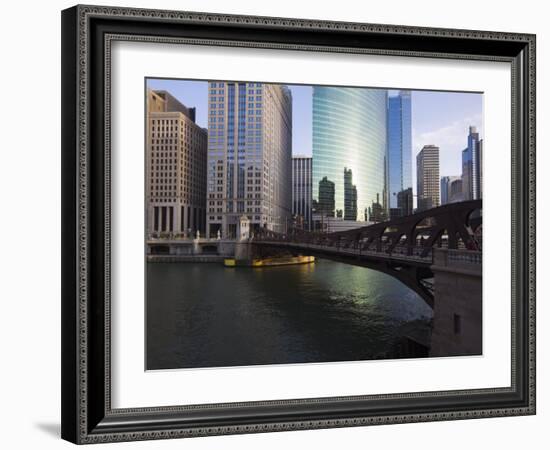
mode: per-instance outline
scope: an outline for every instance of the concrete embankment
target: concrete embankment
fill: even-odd
[[[147,255],[147,261],[157,263],[179,262],[200,263],[222,263],[225,257],[218,255]]]

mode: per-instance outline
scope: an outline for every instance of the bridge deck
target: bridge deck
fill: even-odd
[[[253,244],[269,245],[281,247],[286,247],[303,250],[311,250],[319,252],[325,252],[337,255],[341,255],[361,257],[370,257],[379,260],[414,263],[430,266],[433,262],[433,257],[431,252],[425,256],[420,255],[425,248],[413,248],[413,255],[406,254],[407,249],[395,249],[390,253],[383,251],[379,251],[365,250],[360,248],[351,248],[305,243],[300,243],[285,241],[276,241],[263,240],[259,241],[252,241]]]

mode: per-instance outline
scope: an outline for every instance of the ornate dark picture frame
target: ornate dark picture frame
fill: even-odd
[[[523,34],[366,24],[89,6],[77,6],[62,11],[62,437],[76,444],[350,426],[535,414],[535,35]],[[512,69],[512,237],[512,297],[511,386],[501,388],[379,395],[204,405],[119,409],[111,408],[110,294],[110,45],[117,40],[284,49],[510,62]]]

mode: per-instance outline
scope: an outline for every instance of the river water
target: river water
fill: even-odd
[[[370,269],[319,259],[314,264],[261,268],[227,268],[215,263],[147,263],[147,296],[146,351],[147,369],[188,368],[367,360],[418,356],[407,353],[402,344],[405,336],[429,336],[432,311],[420,297],[392,277]]]

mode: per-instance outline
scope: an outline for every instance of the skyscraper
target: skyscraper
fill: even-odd
[[[481,189],[482,183],[482,161],[481,157],[482,149],[482,142],[479,138],[479,134],[474,126],[469,126],[468,144],[462,153],[462,185],[464,196],[464,200],[470,200],[482,198],[482,193]]]
[[[303,228],[307,230],[311,230],[312,218],[312,158],[305,156],[293,156],[292,161],[292,214],[303,223]]]
[[[425,145],[417,156],[417,184],[418,206],[418,210],[421,211],[439,206],[440,202],[440,197],[439,190],[440,186],[439,167],[439,147],[432,145]]]
[[[148,233],[175,235],[193,233],[197,230],[204,231],[205,227],[206,191],[207,131],[195,124],[195,109],[186,107],[166,91],[147,90],[147,155],[146,159],[147,181],[147,225]]]
[[[353,177],[351,169],[344,168],[344,220],[357,221],[357,189],[355,185],[353,185]]]
[[[292,147],[292,99],[290,90],[286,86],[273,84],[211,81],[209,85],[208,102],[209,127],[208,138],[208,194],[207,235],[215,235],[219,229],[223,236],[235,236],[239,218],[245,215],[249,217],[251,230],[263,227],[283,233],[290,223],[292,210],[292,165],[291,161]]]
[[[451,197],[452,197],[451,192],[451,188],[453,183],[462,179],[460,176],[442,176],[441,179],[440,187],[441,201],[441,205],[447,204],[452,202]]]
[[[397,210],[401,216],[411,215],[413,212],[413,193],[412,186],[406,189],[401,191],[397,194]]]
[[[483,147],[484,143],[483,139],[480,139],[478,147],[479,151],[478,152],[478,161],[479,159],[478,166],[479,180],[478,185],[479,191],[479,195],[478,199],[483,197]]]
[[[464,201],[464,197],[462,185],[462,180],[459,176],[457,180],[451,181],[450,186],[450,191],[449,202],[452,203],[460,202]]]
[[[387,203],[389,208],[397,210],[392,212],[392,217],[406,215],[398,206],[398,196],[400,192],[407,191],[410,187],[412,190],[412,163],[411,159],[412,155],[411,105],[411,95],[410,91],[400,91],[398,95],[388,97],[388,126],[387,167],[387,172],[388,196]]]
[[[364,214],[376,201],[377,196],[385,197],[385,165],[387,130],[387,91],[382,89],[327,87],[315,86],[313,90],[313,126],[312,130],[313,160],[313,199],[318,202],[320,208],[322,202],[320,188],[323,180],[334,183],[334,208],[330,209],[345,216],[345,189],[344,168],[352,171],[357,194],[357,210],[356,221],[368,220]]]

